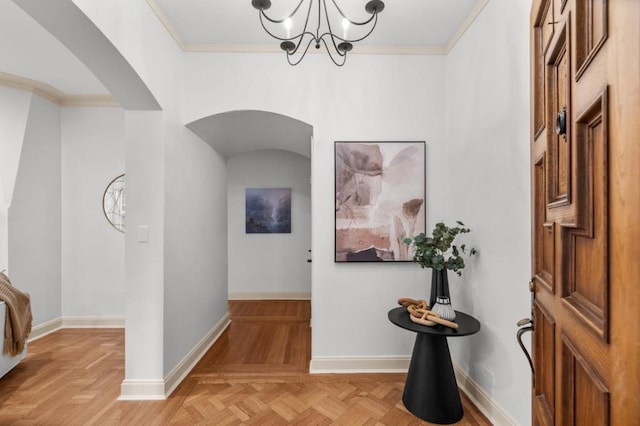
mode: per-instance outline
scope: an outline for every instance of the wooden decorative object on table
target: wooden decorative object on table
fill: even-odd
[[[399,298],[398,304],[406,307],[412,322],[427,326],[432,326],[439,324],[454,329],[458,329],[458,324],[454,322],[446,320],[440,317],[440,315],[429,310],[425,300],[417,300],[409,298]]]

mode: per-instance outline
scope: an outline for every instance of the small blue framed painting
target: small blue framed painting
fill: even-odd
[[[273,233],[291,233],[291,188],[248,188],[245,190],[246,216],[246,233],[250,234]]]

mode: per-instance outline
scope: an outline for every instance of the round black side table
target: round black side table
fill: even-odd
[[[456,322],[460,327],[456,330],[441,325],[431,326],[425,326],[412,322],[405,307],[398,307],[388,312],[388,319],[397,326],[417,333],[403,395],[403,402],[408,411],[420,418],[429,422],[440,424],[450,424],[459,421],[464,415],[447,341],[447,337],[457,337],[475,334],[480,330],[480,324],[478,320],[471,316],[456,310]]]

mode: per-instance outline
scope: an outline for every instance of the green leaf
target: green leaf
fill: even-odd
[[[466,244],[457,245],[453,243],[458,235],[470,232],[470,229],[465,227],[461,221],[455,221],[458,226],[450,227],[443,222],[437,222],[431,232],[431,236],[421,233],[413,237],[406,237],[401,240],[406,244],[411,245],[414,249],[413,260],[423,268],[431,268],[437,270],[442,270],[446,269],[451,270],[460,275],[465,266],[465,262],[461,255],[472,255],[476,254],[475,248],[471,248],[468,252]]]

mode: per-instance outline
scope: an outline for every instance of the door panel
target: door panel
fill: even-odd
[[[640,425],[640,336],[637,321],[640,303],[640,139],[640,0],[533,0],[531,16],[531,145],[533,340],[532,425]]]
[[[577,120],[576,173],[576,202],[578,215],[576,228],[567,230],[567,234],[563,239],[568,246],[563,248],[567,265],[564,280],[563,296],[565,300],[578,316],[606,340],[608,335],[607,320],[609,293],[608,267],[609,259],[607,233],[608,227],[608,205],[607,192],[608,184],[607,161],[608,144],[607,119],[607,96],[605,91],[587,109]]]
[[[609,425],[609,392],[603,381],[582,358],[579,354],[580,353],[566,336],[563,336],[563,346],[562,350],[563,366],[567,380],[562,384],[563,388],[562,400],[564,408],[562,425],[582,425],[586,426],[597,425]]]
[[[556,128],[558,124],[558,114],[565,114],[565,118],[570,116],[569,103],[570,73],[569,66],[571,50],[570,52],[569,22],[565,21],[560,27],[558,36],[554,37],[547,62],[547,74],[549,78],[547,85],[547,99],[549,103],[546,110],[554,112],[548,116],[551,128]],[[547,153],[550,164],[548,181],[548,199],[549,207],[554,208],[565,206],[570,202],[571,175],[570,170],[571,153],[570,124],[569,120],[565,120],[564,133],[560,135],[556,132],[549,132],[548,137]]]
[[[535,383],[535,396],[537,416],[541,425],[552,425],[555,411],[555,343],[556,339],[555,332],[555,321],[539,306],[534,306],[534,316],[537,326],[534,353],[542,356],[535,357],[534,366],[536,372]]]
[[[536,256],[534,260],[534,271],[539,280],[546,288],[548,292],[553,292],[554,248],[554,228],[552,222],[547,222],[546,213],[546,202],[545,191],[546,183],[545,157],[541,156],[534,166],[533,179],[534,191],[534,202],[536,209],[534,216],[534,244],[536,248]]]
[[[577,24],[576,39],[577,43],[576,47],[577,51],[576,58],[577,68],[576,79],[579,79],[582,74],[596,54],[599,48],[602,47],[607,37],[607,0],[581,0],[576,3],[576,18]]]

